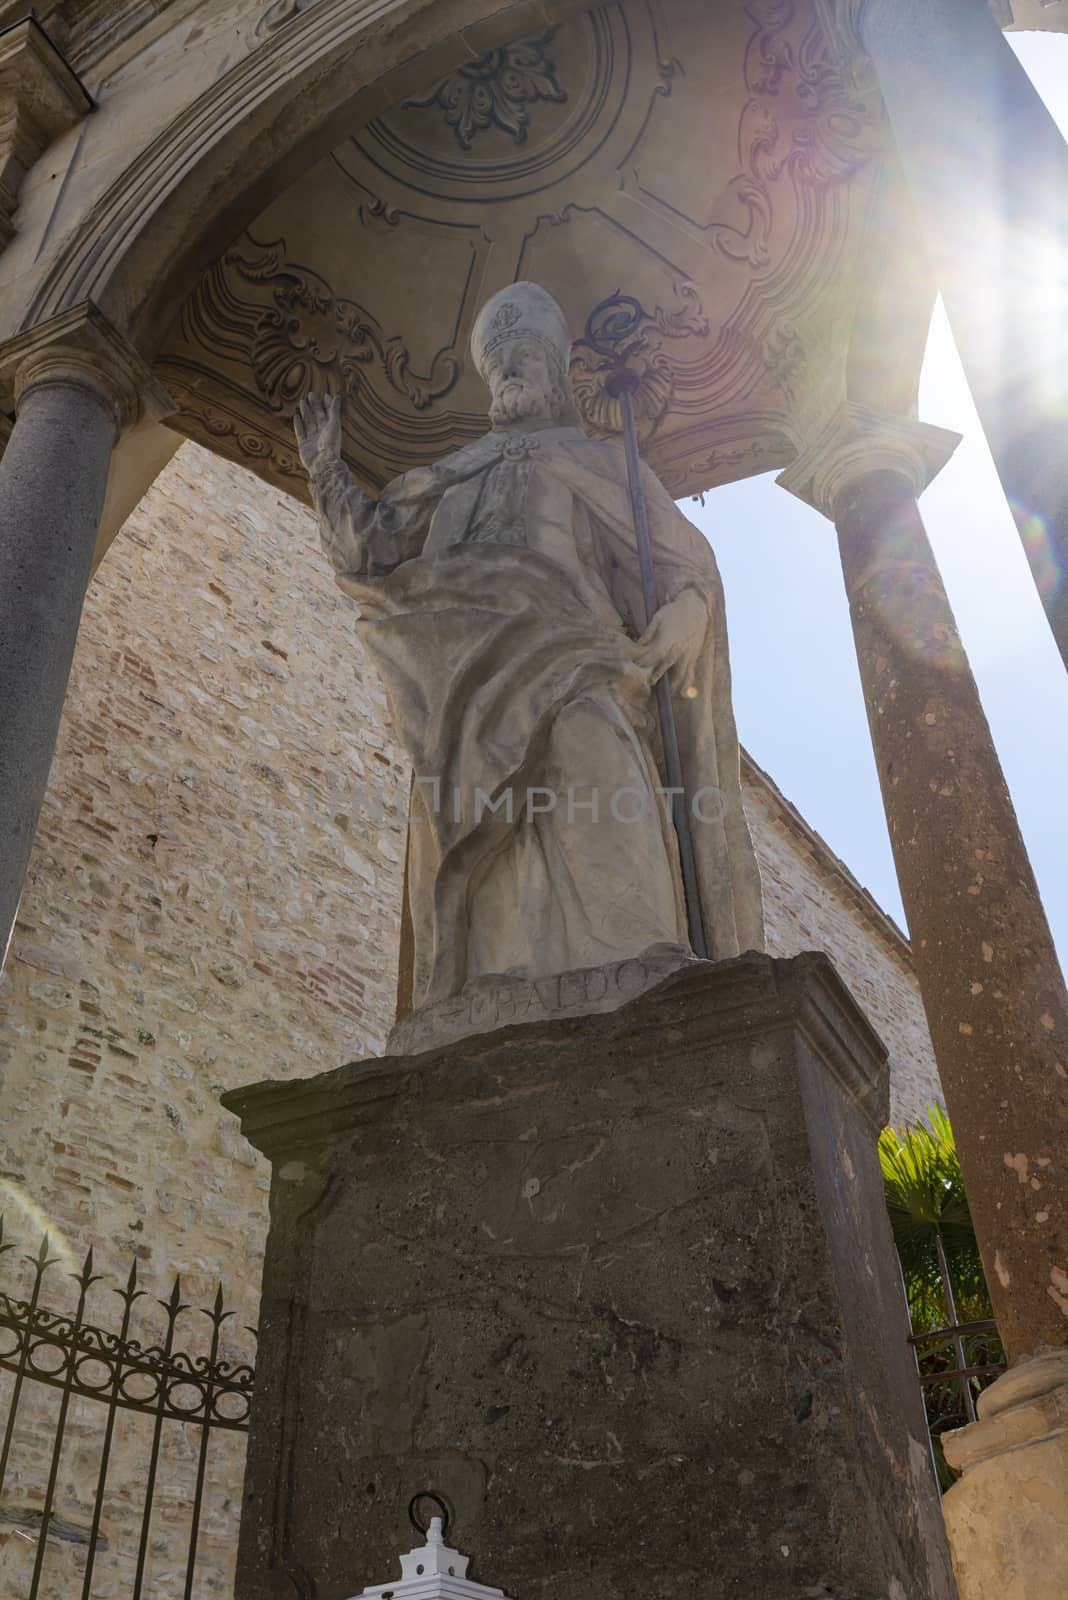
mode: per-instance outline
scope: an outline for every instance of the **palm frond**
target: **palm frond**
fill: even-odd
[[[927,1109],[927,1126],[885,1129],[878,1144],[888,1212],[903,1271],[914,1326],[919,1332],[946,1324],[948,1316],[938,1253],[938,1239],[942,1245],[959,1314],[970,1319],[990,1316],[990,1304],[951,1125],[943,1109],[933,1105]]]

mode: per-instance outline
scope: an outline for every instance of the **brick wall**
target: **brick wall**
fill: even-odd
[[[232,1353],[249,1347],[241,1326],[254,1323],[267,1210],[267,1171],[217,1104],[221,1090],[260,1078],[304,1076],[381,1049],[392,1018],[403,844],[396,806],[375,817],[374,795],[406,793],[406,765],[384,731],[384,698],[354,639],[351,605],[334,589],[311,516],[300,506],[195,446],[185,445],[109,552],[88,595],[68,701],[10,961],[0,984],[0,1053],[4,1114],[0,1140],[0,1201],[10,1232],[30,1246],[45,1225],[69,1266],[93,1243],[97,1270],[118,1282],[136,1257],[147,1285],[164,1295],[177,1269],[192,1305],[207,1304],[222,1278],[236,1308]],[[750,770],[746,789],[766,885],[772,953],[827,948],[892,1049],[896,1115],[917,1116],[936,1092],[930,1049],[905,946],[768,781]],[[16,1595],[34,1544],[17,1520],[39,1503],[39,1456],[47,1421],[30,1407],[19,1468],[0,1505],[0,1592]],[[145,1445],[134,1421],[117,1460],[104,1521],[110,1543],[94,1593],[123,1595],[119,1573],[137,1545],[132,1522]],[[203,1548],[203,1593],[226,1593],[240,1478],[239,1440],[220,1445]],[[151,1595],[170,1595],[180,1563],[189,1450],[177,1439],[151,1553]],[[75,1530],[89,1520],[96,1445],[91,1403],[77,1407],[56,1510]],[[47,1595],[79,1593],[83,1548],[65,1542],[49,1555]]]

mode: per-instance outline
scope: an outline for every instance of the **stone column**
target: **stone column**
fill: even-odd
[[[168,410],[167,398],[135,353],[93,308],[82,308],[13,341],[0,351],[0,399],[17,412],[0,464],[0,954],[7,950],[48,776],[116,438],[145,408]]]
[[[918,423],[886,419],[849,404],[778,481],[835,520],[873,744],[916,968],[1000,1332],[1014,1370],[981,1397],[979,1421],[946,1445],[949,1459],[965,1459],[968,1436],[987,1426],[983,1417],[1016,1405],[1020,1393],[1061,1391],[1058,1404],[1068,1411],[1068,1003],[1048,924],[973,678],[916,504],[916,496],[947,458],[955,437]],[[967,1550],[954,1538],[954,1555],[963,1598],[1052,1595],[1068,1567],[1068,1452],[1060,1452],[1062,1566],[1047,1570],[1048,1529],[1032,1541],[1026,1588],[1012,1588],[1003,1570],[977,1588],[965,1580]],[[998,1480],[1006,1527],[990,1533],[991,1549],[1010,1549],[1009,1533],[1051,1520],[1047,1502],[1016,1499],[1006,1481]],[[964,1524],[950,1514],[969,1493],[967,1475],[946,1500],[951,1535]],[[1029,1437],[1018,1418],[1015,1436],[1017,1445]]]
[[[872,59],[927,246],[930,250],[968,381],[1062,656],[1068,665],[1068,307],[1065,300],[1065,252],[1068,248],[1068,146],[983,0],[861,0],[857,25],[861,43]]]

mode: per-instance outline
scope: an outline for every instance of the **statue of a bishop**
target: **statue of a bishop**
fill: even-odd
[[[306,398],[296,418],[298,442],[338,584],[360,604],[360,635],[385,684],[397,735],[416,771],[409,842],[408,907],[414,939],[414,1009],[456,997],[471,980],[497,973],[532,979],[688,947],[687,916],[653,690],[662,675],[670,675],[707,950],[717,960],[764,944],[760,881],[742,804],[722,589],[713,553],[650,471],[643,469],[660,606],[646,626],[625,455],[618,445],[587,438],[575,413],[568,377],[571,342],[563,312],[552,297],[533,283],[519,283],[496,294],[480,312],[472,337],[472,357],[490,392],[489,432],[434,466],[404,472],[375,501],[360,490],[341,458],[341,398]]]

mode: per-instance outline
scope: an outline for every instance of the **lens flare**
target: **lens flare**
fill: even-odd
[[[1055,594],[1064,580],[1064,572],[1050,539],[1047,524],[1041,515],[1019,502],[1011,502],[1011,510],[1022,540],[1041,597],[1046,600]]]
[[[936,567],[916,556],[913,530],[905,529],[900,533],[889,531],[881,542],[876,561],[861,589],[863,606],[892,644],[910,659],[947,673],[961,672],[965,664],[963,651]]]
[[[47,1234],[49,1239],[49,1254],[68,1272],[77,1273],[80,1263],[76,1261],[74,1250],[62,1229],[20,1185],[7,1178],[0,1180],[0,1212],[5,1218],[5,1236],[23,1247],[22,1254],[35,1254],[43,1235]]]

